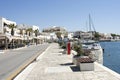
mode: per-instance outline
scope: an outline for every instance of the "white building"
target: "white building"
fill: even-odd
[[[67,31],[64,27],[60,27],[54,26],[49,28],[43,29],[43,32],[50,33],[54,33],[52,32],[56,33],[59,32],[63,34],[66,34],[67,32]]]
[[[110,33],[104,33],[105,38],[108,39],[112,39],[113,38]]]
[[[33,25],[32,28],[34,31],[37,30],[39,30],[40,32],[39,26],[37,26]]]
[[[74,34],[74,38],[78,38],[85,39],[90,39],[94,37],[93,34],[93,32],[86,32],[80,31],[76,31]]]
[[[6,29],[6,32],[8,33],[5,33],[9,35],[11,32],[9,31],[11,31],[8,27],[8,25],[13,24],[15,26],[16,26],[16,22],[8,20],[4,18],[0,17],[0,33],[3,34],[5,29]]]
[[[31,28],[33,31],[32,33],[31,31],[31,37],[35,37],[35,35],[34,31],[36,30],[40,31],[39,26],[32,25],[32,26],[24,24],[21,24],[17,25],[18,28],[23,30],[23,36],[29,36],[25,34],[27,29]]]
[[[64,27],[60,27],[54,26],[49,28],[43,29],[44,34],[45,33],[50,33],[51,34],[50,37],[51,38],[55,37],[53,38],[56,39],[56,33],[60,32],[61,34],[62,40],[65,36],[69,36],[67,35],[67,31]],[[54,35],[53,36],[53,34],[54,34]]]
[[[17,27],[21,29],[25,29],[32,28],[33,32],[35,30],[39,30],[39,26],[31,25],[33,26],[29,25],[23,24],[18,24]]]
[[[18,27],[18,28],[23,30],[23,36],[24,40],[27,40],[31,43],[35,43],[37,40],[39,44],[41,41],[40,40],[44,39],[44,37],[40,35],[40,31],[39,26],[32,25],[32,26],[24,24],[20,24],[16,26]],[[35,30],[39,30],[38,31],[37,37],[35,34]],[[32,31],[27,31],[28,29],[32,29]],[[30,34],[30,35],[29,36],[29,34]]]
[[[0,47],[3,46],[5,46],[7,49],[8,45],[9,43],[10,45],[10,42],[14,39],[16,38],[13,36],[11,36],[11,30],[10,25],[16,26],[16,22],[8,20],[8,19],[0,17]],[[17,35],[16,31],[14,32],[15,36]],[[14,28],[15,30],[17,29],[15,28]]]
[[[71,33],[68,33],[68,37],[71,41],[73,38],[74,33],[73,32],[69,32]]]
[[[33,26],[29,26],[24,24],[17,25],[16,22],[12,21],[9,20],[4,18],[0,17],[0,47],[3,46],[5,46],[6,50],[9,46],[7,45],[13,45],[11,44],[15,45],[14,44],[20,45],[18,44],[23,44],[23,42],[35,43],[36,41],[36,45],[37,44],[41,43],[41,40],[39,36],[35,36],[35,30],[38,30],[38,35],[39,33],[39,27],[34,25]],[[28,31],[27,30],[27,29],[31,30],[29,28],[33,29],[32,30],[32,32]],[[12,34],[11,34],[12,30],[14,31],[12,36]],[[12,28],[13,27],[15,28]]]
[[[8,19],[0,17],[0,39],[4,39],[5,39],[6,36],[9,40],[9,42],[13,39],[11,38],[15,38],[11,36],[11,28],[9,28],[9,25],[13,25],[16,26],[16,22],[8,20]],[[18,31],[15,27],[14,29],[15,33],[14,31],[14,36],[18,36],[17,31]],[[4,38],[3,38],[3,37],[4,37]]]
[[[50,39],[55,40],[57,39],[57,37],[55,33],[53,32],[54,33],[50,33]]]

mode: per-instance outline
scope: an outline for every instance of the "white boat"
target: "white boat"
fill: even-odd
[[[94,60],[95,58],[97,62],[101,64],[103,64],[103,50],[99,42],[97,42],[93,40],[83,40],[82,42],[81,40],[82,46],[82,48],[85,49],[91,50],[92,57]]]
[[[102,49],[100,44],[99,43],[94,41],[95,40],[83,40],[82,42],[81,40],[82,46],[83,48],[90,49]]]

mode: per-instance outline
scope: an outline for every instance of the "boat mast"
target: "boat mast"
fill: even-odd
[[[89,13],[89,31],[92,31],[92,27],[94,32],[96,32],[93,22]]]
[[[93,22],[89,13],[89,31],[91,34],[91,38],[92,40],[93,36],[96,32]],[[92,31],[92,29],[93,29],[93,30]]]
[[[91,17],[89,13],[89,31],[91,31]]]

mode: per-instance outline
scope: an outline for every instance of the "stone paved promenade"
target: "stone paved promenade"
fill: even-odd
[[[76,66],[72,64],[72,55],[69,55],[63,54],[63,50],[59,48],[58,44],[54,43],[52,44],[51,44],[49,48],[41,55],[37,58],[37,61],[29,65],[22,73],[17,76],[14,80],[120,80],[120,75],[111,70],[110,70],[107,68],[97,63],[95,63],[95,71],[83,71],[81,72]]]

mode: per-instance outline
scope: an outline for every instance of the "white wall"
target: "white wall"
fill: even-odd
[[[39,27],[34,25],[32,26],[33,30],[37,30],[38,29],[39,31]]]
[[[4,18],[2,18],[2,21],[8,24],[12,24],[16,25],[16,22],[8,20]]]
[[[68,33],[68,38],[71,39],[73,38],[73,33]]]
[[[12,24],[16,25],[16,22],[11,21],[4,18],[0,17],[0,33],[3,33],[3,27],[4,27],[3,23],[5,22],[7,24]]]
[[[0,19],[0,33],[3,33],[3,24],[1,16]]]
[[[103,52],[102,48],[98,50],[93,50],[92,53],[93,56],[94,54],[94,57],[98,63],[103,64]]]

